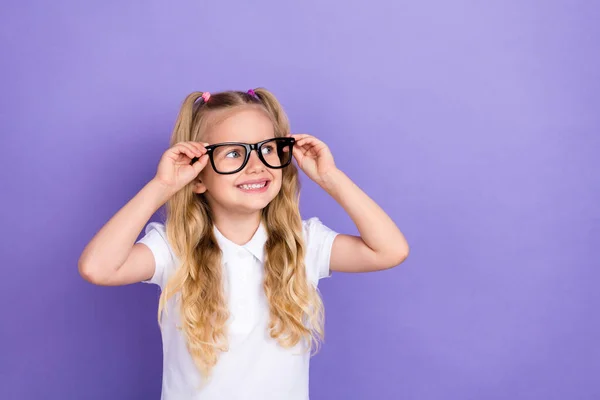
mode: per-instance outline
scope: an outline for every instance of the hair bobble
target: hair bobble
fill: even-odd
[[[251,89],[247,91],[248,94],[253,97],[260,100],[256,94],[253,89]]]
[[[207,100],[208,101],[211,95],[210,92],[203,92],[203,94],[201,96],[206,104]]]

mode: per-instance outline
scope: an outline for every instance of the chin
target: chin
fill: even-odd
[[[257,199],[254,201],[248,202],[250,201],[245,201],[241,207],[242,208],[246,209],[251,212],[261,211],[268,206],[273,199],[274,198],[270,198],[266,199]]]
[[[261,212],[269,205],[273,198],[269,198],[267,199],[257,199],[254,201],[243,201],[234,206],[234,209],[241,211],[245,213],[252,214],[257,212]]]

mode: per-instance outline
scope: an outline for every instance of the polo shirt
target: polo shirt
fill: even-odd
[[[283,348],[268,334],[269,312],[268,301],[263,289],[266,231],[262,222],[250,241],[243,245],[237,245],[225,237],[215,226],[214,232],[222,254],[223,281],[226,300],[230,315],[227,324],[229,350],[220,354],[209,381],[203,382],[187,349],[185,337],[179,327],[181,323],[177,293],[166,303],[166,312],[162,312],[161,331],[163,350],[162,400],[198,399],[205,400],[309,400],[309,364],[310,356],[302,342],[291,348]],[[307,275],[310,284],[317,286],[320,279],[331,276],[329,266],[332,244],[337,233],[323,224],[317,217],[302,221],[303,236],[305,243],[305,263]],[[159,222],[152,222],[146,225],[144,236],[135,243],[144,243],[153,253],[156,267],[153,276],[146,283],[157,284],[162,290],[180,263],[166,237],[165,225]]]

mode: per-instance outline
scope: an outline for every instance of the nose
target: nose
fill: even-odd
[[[265,167],[265,166],[258,156],[257,152],[255,151],[251,151],[246,169],[248,173],[258,173],[264,171]]]

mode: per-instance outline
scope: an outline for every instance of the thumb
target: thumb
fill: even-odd
[[[199,174],[204,168],[207,164],[208,160],[209,159],[208,154],[204,154],[191,166],[193,167],[196,174]]]
[[[301,165],[303,157],[303,155],[301,151],[297,148],[295,146],[293,149],[293,155],[296,159],[297,163]]]

